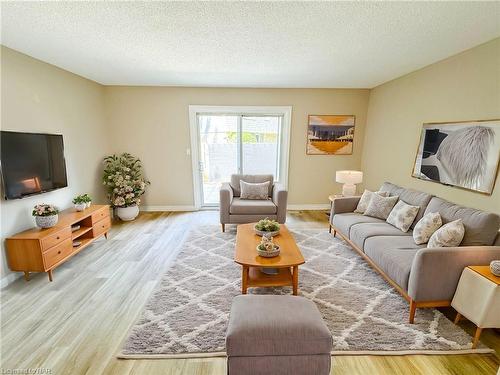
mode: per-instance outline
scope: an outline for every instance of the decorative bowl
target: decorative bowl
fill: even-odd
[[[279,255],[280,253],[280,247],[276,245],[275,246],[273,250],[274,251],[261,250],[258,245],[256,248],[256,249],[259,256],[267,258],[275,257]]]
[[[254,228],[255,232],[258,236],[274,237],[279,234],[280,230],[270,232],[268,231],[264,231],[258,230]]]
[[[492,273],[496,276],[500,277],[500,260],[495,260],[490,263],[490,269]]]

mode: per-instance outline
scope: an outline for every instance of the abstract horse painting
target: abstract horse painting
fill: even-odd
[[[500,152],[500,120],[486,120],[482,121],[474,121],[447,123],[424,123],[413,172],[413,176],[421,179],[434,181],[488,194],[492,193],[497,175]]]

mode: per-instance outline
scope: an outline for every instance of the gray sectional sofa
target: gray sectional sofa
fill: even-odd
[[[416,307],[438,307],[450,305],[462,271],[467,265],[488,265],[492,260],[500,259],[500,215],[461,206],[426,193],[400,187],[386,181],[379,190],[389,192],[389,196],[397,196],[406,203],[420,207],[418,214],[409,231],[405,233],[381,219],[354,213],[360,197],[343,197],[334,200],[330,217],[330,231],[339,236],[347,242],[384,277],[395,287],[410,304],[410,313],[409,322],[413,323]],[[421,217],[430,212],[440,212],[443,224],[461,218],[465,228],[465,235],[459,247],[426,248],[427,244],[417,245],[413,240],[412,229]]]

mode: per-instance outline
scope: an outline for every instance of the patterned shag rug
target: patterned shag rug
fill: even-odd
[[[292,232],[307,262],[299,268],[299,294],[314,301],[317,305],[333,336],[335,354],[401,354],[432,353],[447,354],[493,352],[484,346],[471,351],[471,337],[436,309],[417,309],[415,324],[408,324],[409,307],[407,302],[357,254],[345,243],[329,234],[325,229],[293,229]],[[226,326],[233,297],[240,294],[241,267],[233,262],[236,227],[223,234],[220,230],[220,226],[202,226],[191,231],[182,245],[176,259],[147,303],[141,317],[131,329],[118,358],[200,357],[224,355]],[[248,293],[291,294],[290,288],[251,288]]]

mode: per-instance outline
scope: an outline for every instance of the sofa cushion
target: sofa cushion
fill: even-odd
[[[395,282],[406,291],[408,290],[408,283],[413,260],[416,254],[424,245],[416,245],[411,236],[379,236],[368,238],[365,243],[365,253],[375,263]]]
[[[275,204],[270,200],[247,200],[234,197],[230,207],[230,214],[241,214],[245,215],[256,214],[260,214],[264,215],[269,214],[276,214],[277,208]]]
[[[457,220],[446,224],[441,227],[433,233],[428,242],[427,248],[446,247],[456,247],[460,245],[464,236],[465,230],[461,219],[457,219]]]
[[[353,225],[350,230],[349,239],[356,244],[359,248],[363,249],[365,241],[367,238],[375,236],[411,236],[411,232],[403,232],[397,228],[385,222],[381,222],[377,223],[362,223]]]
[[[390,224],[403,231],[404,232],[408,231],[416,216],[420,208],[419,206],[415,206],[409,205],[404,202],[400,200],[394,207],[390,213],[386,221]]]
[[[427,193],[418,191],[411,189],[407,189],[391,183],[389,182],[385,182],[379,190],[389,192],[389,196],[399,196],[399,199],[408,204],[411,205],[420,207],[419,211],[413,223],[410,228],[413,228],[423,215],[430,201],[433,196]]]
[[[315,303],[303,297],[274,295],[240,295],[233,299],[226,336],[226,347],[227,355],[231,357],[296,355],[329,354],[332,348],[332,337],[317,308]]]
[[[432,212],[439,212],[441,216],[443,224],[454,221],[461,218],[465,228],[465,234],[460,246],[489,246],[493,244],[497,235],[500,225],[500,216],[496,214],[483,211],[458,205],[437,197],[433,197],[426,209],[425,213]]]
[[[384,197],[388,196],[388,192],[380,192],[382,191],[373,192],[366,189],[365,189],[362,195],[359,200],[358,204],[354,212],[363,214],[367,208],[371,200],[373,194],[377,194]]]
[[[240,180],[250,183],[260,183],[264,182],[269,181],[269,187],[268,196],[272,196],[272,192],[274,179],[273,175],[250,175],[235,174],[231,175],[230,186],[232,187],[233,191],[235,197],[239,197],[241,195],[240,184]]]
[[[342,213],[340,214],[336,214],[333,216],[332,223],[339,232],[345,236],[349,237],[350,233],[350,229],[354,224],[365,223],[382,223],[385,221],[373,217],[365,216],[361,214],[355,213]]]
[[[386,220],[395,205],[398,200],[398,196],[384,197],[377,194],[373,194],[369,204],[364,213],[364,215],[369,216],[376,217],[381,219]]]
[[[268,194],[269,190],[269,186],[270,182],[268,181],[260,183],[250,183],[240,180],[240,198],[242,199],[261,200],[266,199],[270,196]]]

